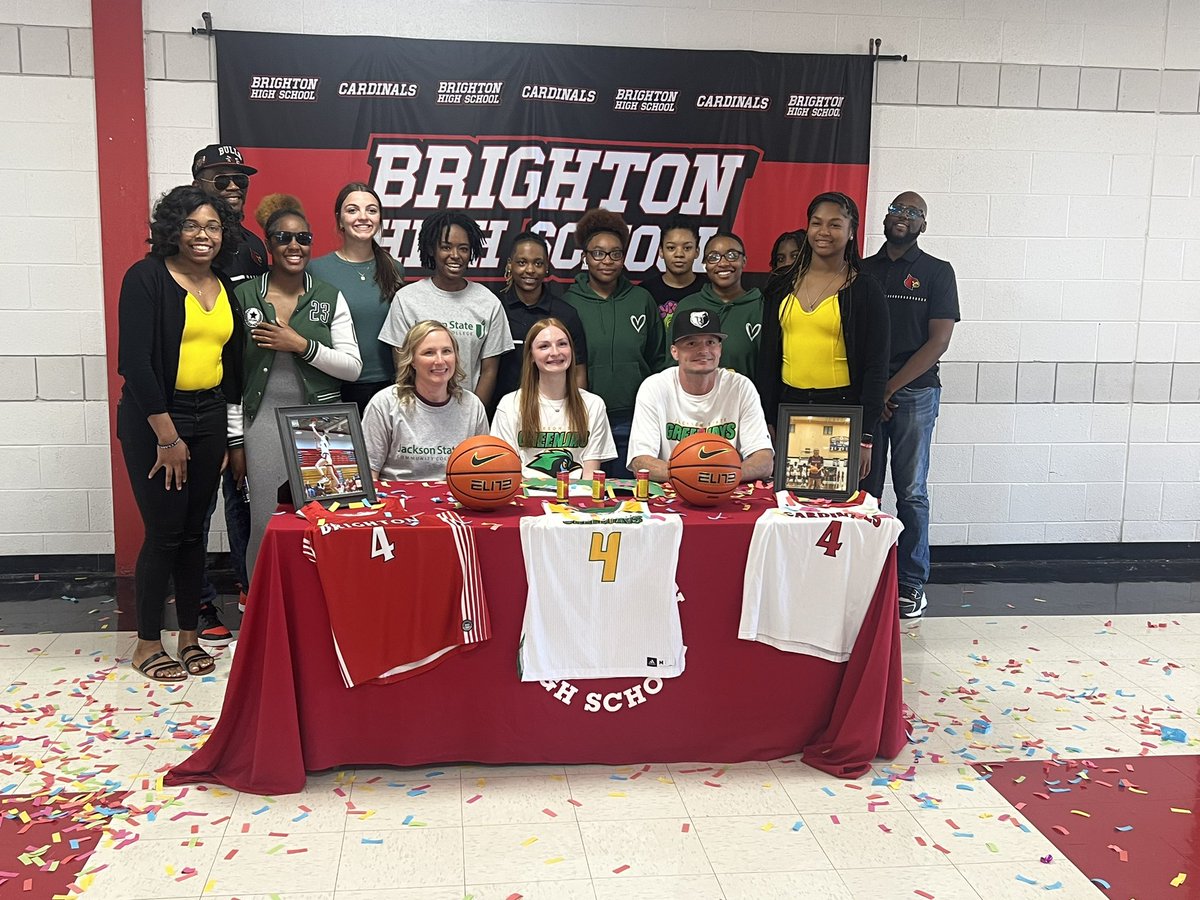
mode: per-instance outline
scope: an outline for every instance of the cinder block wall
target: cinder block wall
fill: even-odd
[[[879,64],[866,243],[878,247],[883,210],[897,191],[918,189],[931,204],[926,249],[953,262],[959,274],[963,316],[944,369],[945,390],[933,461],[934,544],[1200,539],[1200,4],[1193,0],[1149,0],[1133,5],[1115,0],[847,0],[836,8],[811,0],[656,0],[586,3],[561,0],[382,0],[274,5],[209,0],[217,29],[804,52],[865,52],[870,37],[884,38],[883,53],[908,53],[911,62]],[[51,4],[0,3],[0,199],[0,422],[0,554],[102,552],[112,549],[98,243],[99,229],[88,2],[65,0]],[[166,0],[144,0],[151,196],[187,179],[191,154],[218,137],[213,42],[190,34],[201,8]],[[808,198],[794,198],[799,221]],[[225,546],[216,529],[212,550]]]

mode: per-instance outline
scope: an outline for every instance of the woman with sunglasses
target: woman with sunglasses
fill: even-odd
[[[683,299],[676,308],[675,315],[680,316],[699,310],[707,311],[716,317],[726,338],[722,342],[721,365],[755,380],[763,315],[763,296],[758,288],[744,288],[742,279],[746,256],[742,239],[732,232],[718,231],[707,242],[703,259],[708,278],[699,291]]]
[[[629,228],[621,216],[608,210],[594,209],[586,212],[576,224],[575,240],[583,255],[584,267],[567,290],[565,298],[575,309],[582,320],[588,347],[588,386],[605,402],[617,453],[617,458],[605,464],[604,469],[609,476],[629,477],[625,457],[638,387],[648,375],[661,370],[665,364],[665,333],[656,302],[644,288],[633,285],[625,275],[624,260],[630,239]]]
[[[274,410],[280,407],[340,402],[341,382],[354,382],[363,367],[348,304],[336,288],[315,279],[306,271],[313,236],[296,197],[275,193],[264,198],[255,214],[264,230],[272,259],[270,271],[236,288],[246,333],[242,404],[230,411],[231,448],[230,463],[239,486],[248,479],[252,526],[247,551],[247,568],[251,579],[266,526],[277,504],[277,489],[288,480]]]
[[[888,375],[890,319],[882,289],[876,280],[862,272],[856,237],[860,226],[857,204],[844,193],[830,192],[817,195],[808,206],[808,227],[796,262],[782,271],[774,273],[766,289],[758,368],[760,389],[768,422],[776,422],[779,403],[846,404],[863,406],[863,451],[860,455],[860,481],[869,472],[873,434],[883,408],[883,397]]]
[[[335,223],[342,240],[342,248],[312,261],[308,270],[316,278],[336,287],[347,302],[354,324],[363,360],[362,372],[356,381],[343,383],[340,393],[343,401],[356,403],[361,413],[374,395],[394,382],[395,375],[392,347],[375,339],[387,319],[392,299],[403,285],[404,271],[402,265],[385,251],[376,240],[382,221],[382,205],[378,194],[365,183],[351,182],[339,191],[334,204]]]
[[[241,371],[241,327],[231,302],[232,286],[213,271],[212,264],[224,245],[237,242],[238,226],[236,215],[225,202],[191,185],[173,188],[156,203],[150,225],[150,253],[126,272],[120,292],[118,370],[125,380],[117,414],[117,434],[145,532],[135,574],[138,639],[130,660],[135,669],[154,682],[177,682],[213,671],[216,662],[199,646],[197,631],[205,557],[204,520],[217,487],[227,446],[226,398],[237,401]],[[169,583],[174,578],[179,635],[176,661],[162,646],[162,628]]]

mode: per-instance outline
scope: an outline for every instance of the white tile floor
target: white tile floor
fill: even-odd
[[[0,790],[7,795],[98,789],[125,791],[133,814],[115,819],[80,880],[87,900],[207,898],[214,900],[571,900],[837,898],[997,898],[1041,896],[1056,881],[1064,899],[1103,896],[1068,861],[1038,862],[1053,847],[1000,796],[967,765],[973,761],[1197,752],[1200,734],[1200,615],[1160,615],[1153,618],[1056,617],[932,618],[904,636],[905,696],[913,712],[914,742],[893,762],[880,761],[870,777],[843,783],[793,760],[606,767],[427,767],[416,770],[353,768],[311,776],[302,795],[258,798],[215,786],[163,789],[160,774],[199,745],[220,712],[229,660],[221,659],[216,675],[171,688],[146,683],[127,666],[132,634],[0,635],[0,679],[10,683],[0,701]],[[1162,743],[1158,729],[1165,724],[1188,733],[1188,744]],[[972,733],[971,722],[984,716],[993,723],[989,734]]]

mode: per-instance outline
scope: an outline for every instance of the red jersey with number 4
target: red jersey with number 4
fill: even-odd
[[[371,681],[388,682],[412,677],[489,638],[490,625],[473,534],[462,518],[454,512],[409,516],[397,500],[388,497],[375,507],[346,508],[330,511],[313,502],[300,511],[310,523],[304,539],[304,553],[316,563],[325,598],[340,670],[348,688]]]
[[[889,551],[903,528],[898,520],[878,511],[878,505],[859,502],[851,506],[789,504],[787,509],[769,509],[756,523],[747,559],[739,635],[740,639],[759,641],[788,652],[802,653],[838,662],[847,661],[856,640]]]

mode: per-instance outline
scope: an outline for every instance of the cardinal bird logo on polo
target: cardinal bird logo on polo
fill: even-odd
[[[555,477],[561,472],[571,472],[582,470],[582,466],[576,461],[570,453],[564,450],[547,450],[541,452],[525,466],[527,468],[544,473],[548,476]]]
[[[904,284],[907,289],[914,291],[920,288],[921,282],[915,276],[910,273],[904,280]]]

